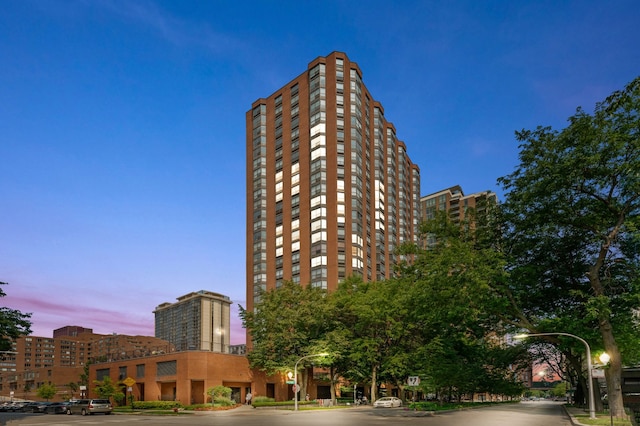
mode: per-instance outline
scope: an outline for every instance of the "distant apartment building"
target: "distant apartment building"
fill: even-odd
[[[246,344],[239,344],[235,345],[230,345],[229,349],[229,353],[231,354],[240,355],[245,355],[247,350],[247,348]]]
[[[93,333],[93,329],[83,327],[79,326],[66,326],[60,328],[53,331],[53,338],[67,336],[74,337],[79,335],[83,333]]]
[[[436,211],[443,211],[448,212],[449,216],[455,223],[464,220],[469,209],[474,209],[477,214],[482,214],[489,206],[497,204],[497,197],[495,193],[491,191],[484,191],[471,194],[465,195],[461,187],[458,185],[421,197],[421,202],[422,221],[432,219],[436,216]]]
[[[247,213],[246,236],[247,278],[247,309],[251,310],[262,291],[276,288],[285,280],[332,290],[347,276],[358,275],[367,281],[389,278],[397,261],[395,249],[401,243],[414,240],[420,219],[420,171],[409,157],[406,145],[397,137],[394,125],[385,117],[383,108],[364,85],[360,68],[343,53],[335,51],[326,57],[315,58],[303,73],[266,98],[256,100],[246,115]]]
[[[58,394],[54,399],[58,400],[71,397],[73,391],[69,384],[78,383],[87,363],[123,360],[155,353],[173,352],[172,346],[166,341],[147,336],[131,336],[115,334],[103,335],[84,331],[76,336],[61,335],[57,337],[23,336],[13,341],[11,354],[3,354],[0,360],[0,397],[11,397],[27,399],[37,399],[35,392],[41,384],[52,383],[58,387]],[[71,330],[76,326],[71,326],[64,329]]]
[[[230,308],[231,302],[230,297],[204,290],[200,290],[177,298],[177,303],[163,303],[155,308],[155,337],[166,340],[174,345],[177,351],[195,350],[228,353],[230,337]]]

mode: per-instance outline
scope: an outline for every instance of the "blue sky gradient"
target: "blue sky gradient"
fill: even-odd
[[[640,8],[637,1],[338,1],[247,1],[5,0],[0,11],[0,281],[9,282],[3,304],[32,314],[34,335],[49,336],[54,328],[79,324],[97,332],[153,335],[153,308],[189,292],[204,289],[229,295],[234,302],[231,343],[245,342],[235,304],[245,304],[245,113],[257,98],[266,97],[305,71],[308,63],[335,50],[344,52],[362,68],[364,84],[384,107],[387,120],[393,122],[413,161],[421,167],[423,195],[458,184],[468,193],[490,189],[501,195],[496,179],[513,171],[519,158],[513,131],[545,124],[561,129],[579,105],[591,112],[595,104],[640,74]]]

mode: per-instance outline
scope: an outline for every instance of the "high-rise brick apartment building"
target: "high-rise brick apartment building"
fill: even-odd
[[[178,297],[176,303],[164,303],[156,307],[155,314],[155,336],[169,342],[175,346],[176,350],[182,351],[191,350],[198,350],[229,353],[230,325],[230,306],[232,302],[228,296],[205,290],[201,290]]]
[[[421,204],[422,220],[434,219],[436,211],[446,211],[454,222],[458,222],[464,219],[466,214],[469,209],[474,209],[478,214],[482,214],[489,206],[497,204],[497,195],[493,192],[489,190],[466,195],[464,193],[461,186],[458,185],[421,197]]]
[[[252,310],[260,291],[275,288],[285,280],[332,290],[348,275],[361,275],[365,281],[389,278],[396,258],[394,252],[397,245],[414,237],[420,217],[420,170],[409,158],[405,144],[397,138],[395,126],[386,119],[382,105],[372,97],[363,82],[361,69],[342,52],[334,52],[326,57],[319,57],[310,63],[307,70],[267,98],[258,99],[246,114],[247,174],[247,308]]]

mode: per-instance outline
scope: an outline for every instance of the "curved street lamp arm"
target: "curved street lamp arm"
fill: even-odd
[[[589,395],[589,407],[590,419],[595,419],[595,402],[593,381],[592,372],[591,352],[590,347],[586,340],[578,336],[569,333],[561,332],[550,332],[548,333],[537,333],[527,334],[515,336],[517,338],[527,337],[546,336],[556,335],[572,337],[580,341],[585,345],[586,351],[587,364],[587,368]]]

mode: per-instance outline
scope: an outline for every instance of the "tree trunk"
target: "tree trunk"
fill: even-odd
[[[330,386],[331,398],[333,406],[337,405],[336,396],[336,386],[338,382],[337,373],[336,375],[335,370],[333,366],[329,369],[330,375]]]
[[[599,328],[603,341],[605,350],[610,357],[610,363],[608,368],[605,373],[607,385],[609,407],[613,416],[623,418],[627,416],[624,410],[621,385],[622,365],[620,352],[613,333],[613,327],[609,319],[609,313],[607,309],[604,309],[599,312]],[[590,283],[596,297],[608,297],[600,279],[600,273],[610,247],[610,242],[617,236],[619,227],[616,227],[616,229],[610,233],[606,241],[602,246],[596,262],[592,265],[588,274]]]
[[[371,383],[371,391],[370,400],[372,404],[377,398],[376,392],[377,388],[377,369],[374,365],[372,372]]]
[[[407,400],[406,390],[404,385],[402,384],[398,384],[397,386],[399,390],[399,392],[398,397],[405,401]],[[415,396],[415,392],[414,390],[414,394]]]
[[[587,386],[588,381],[583,373],[583,364],[584,358],[578,358],[570,352],[566,354],[568,362],[569,362],[576,374],[575,383],[576,388],[575,392],[573,396],[573,403],[578,406],[585,407],[587,406],[588,395]]]
[[[308,383],[308,379],[309,375],[308,373],[309,369],[307,368],[303,368],[302,373],[301,388],[298,394],[298,401],[304,401],[307,393]]]
[[[608,320],[600,320],[600,330],[603,338],[605,350],[610,357],[609,367],[605,371],[605,376],[607,384],[608,401],[611,412],[613,416],[622,418],[626,417],[621,386],[622,366],[620,351],[614,338],[611,325]]]
[[[580,375],[576,386],[576,390],[574,394],[574,402],[573,400],[574,405],[581,407],[586,407],[587,403],[586,404],[587,397],[586,384],[586,380]]]

